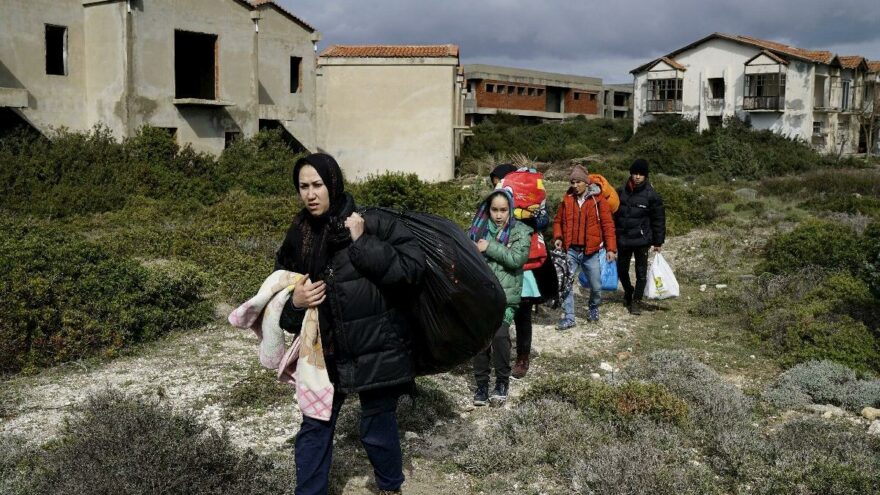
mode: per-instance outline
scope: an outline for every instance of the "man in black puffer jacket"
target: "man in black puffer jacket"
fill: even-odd
[[[335,388],[331,419],[327,422],[305,416],[295,442],[296,494],[327,493],[336,418],[347,393],[358,393],[361,405],[361,439],[373,467],[380,493],[398,493],[404,479],[396,413],[398,397],[414,385],[415,372],[410,342],[410,324],[404,308],[410,294],[420,285],[426,265],[425,255],[412,233],[397,219],[368,211],[360,216],[351,195],[345,191],[341,169],[330,155],[316,153],[300,159],[294,167],[293,180],[305,206],[296,216],[276,257],[276,268],[307,274],[295,287],[281,315],[280,327],[293,332],[299,332],[306,307],[317,307],[324,356],[329,377]]]
[[[617,267],[619,278],[625,291],[625,303],[631,314],[640,314],[642,309],[642,299],[647,281],[647,262],[649,247],[659,252],[665,240],[665,210],[661,196],[655,191],[648,180],[649,167],[647,161],[637,158],[630,167],[630,177],[622,187],[617,189],[621,205],[614,215],[618,252]],[[629,274],[630,259],[635,256],[636,286],[632,285]]]

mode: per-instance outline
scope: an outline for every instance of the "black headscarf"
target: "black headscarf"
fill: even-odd
[[[295,217],[283,243],[276,256],[276,269],[283,268],[302,273],[308,273],[313,281],[322,279],[324,270],[331,254],[351,244],[350,231],[343,224],[355,209],[354,201],[350,194],[344,191],[344,182],[341,169],[333,157],[323,153],[315,153],[299,159],[293,167],[293,182],[299,191],[299,174],[302,167],[308,165],[313,166],[328,190],[330,205],[327,211],[319,216],[314,216],[304,207]]]

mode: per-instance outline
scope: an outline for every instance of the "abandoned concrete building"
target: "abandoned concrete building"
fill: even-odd
[[[588,118],[598,118],[603,116],[602,83],[601,79],[597,78],[479,64],[464,65],[464,76],[466,80],[467,90],[465,105],[465,118],[468,125],[479,124],[487,115],[493,115],[501,111],[518,116],[526,120],[539,121],[551,121],[583,115]]]
[[[753,128],[765,129],[810,143],[820,152],[849,154],[865,152],[868,140],[859,123],[864,114],[874,109],[880,96],[878,78],[880,62],[871,62],[860,56],[838,56],[828,51],[803,49],[747,36],[715,33],[632,70],[635,95],[633,111],[634,128],[660,114],[678,114],[698,120],[699,131],[723,124],[725,118],[736,117],[750,122]],[[877,147],[879,133],[873,141]]]
[[[311,149],[315,146],[315,45],[321,37],[313,27],[270,0],[0,0],[0,127],[26,123],[44,133],[60,127],[83,131],[101,123],[120,138],[133,135],[140,126],[149,125],[169,130],[180,144],[190,143],[196,150],[217,153],[239,136],[252,136],[262,127],[281,128],[294,146]]]
[[[339,45],[326,48],[318,58],[318,147],[336,157],[349,180],[361,180],[371,175],[392,172],[416,173],[423,181],[442,181],[454,178],[455,160],[468,129],[464,125],[464,90],[458,47],[454,45],[368,45],[346,46]]]

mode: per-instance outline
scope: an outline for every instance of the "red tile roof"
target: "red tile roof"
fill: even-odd
[[[868,69],[869,67],[869,72],[873,73],[877,73],[880,72],[880,61],[867,61]]]
[[[459,49],[457,45],[449,44],[445,45],[334,45],[327,48],[321,53],[320,57],[347,57],[370,58],[401,58],[424,57],[459,57]]]
[[[714,33],[722,37],[737,40],[773,51],[820,63],[829,63],[834,57],[833,52],[822,50],[810,50],[794,47],[776,42],[743,35],[733,35],[721,33]]]
[[[843,68],[848,69],[853,69],[858,67],[862,62],[867,60],[864,57],[856,55],[857,56],[838,56],[839,61],[840,61]]]
[[[288,17],[302,25],[313,33],[317,30],[313,27],[287,9],[283,7],[274,0],[249,0],[250,4],[254,7],[269,6],[273,6]]]

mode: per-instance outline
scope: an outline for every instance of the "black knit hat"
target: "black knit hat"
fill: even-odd
[[[647,177],[649,173],[649,166],[647,161],[643,159],[636,159],[632,164],[629,170],[630,174],[638,174]]]
[[[335,159],[328,154],[322,153],[314,153],[301,158],[296,163],[293,168],[293,181],[297,190],[299,190],[299,173],[302,166],[307,165],[314,167],[328,189],[331,206],[343,200],[344,188],[344,183],[341,169]]]

